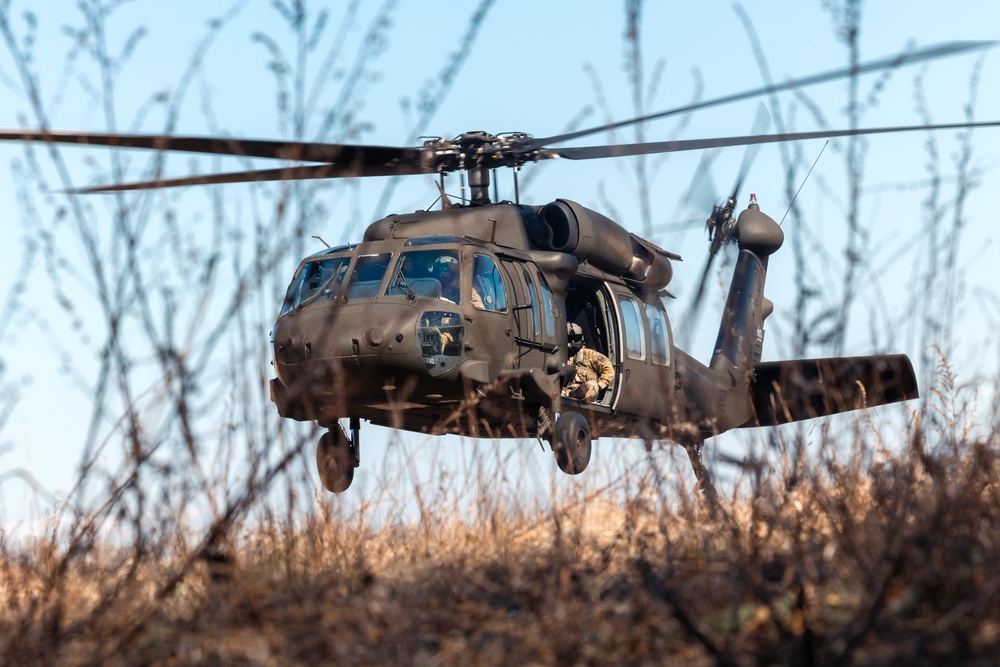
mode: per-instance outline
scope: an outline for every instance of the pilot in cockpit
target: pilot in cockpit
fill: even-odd
[[[460,297],[459,266],[457,259],[447,255],[442,257],[438,260],[437,273],[437,278],[441,284],[442,290],[441,297],[458,304]]]

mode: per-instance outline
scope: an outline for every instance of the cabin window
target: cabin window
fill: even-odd
[[[345,277],[350,260],[348,256],[309,261],[304,263],[289,287],[281,311],[281,315],[311,300],[324,297],[329,299],[338,292]]]
[[[527,283],[527,291],[531,305],[533,332],[536,338],[540,333],[540,320],[539,305],[530,272],[524,270],[524,276]]]
[[[542,312],[544,320],[546,336],[550,338],[554,336],[555,330],[555,312],[553,306],[551,292],[543,275],[540,273],[537,274],[542,298]]]
[[[629,358],[640,360],[645,358],[644,334],[642,324],[642,318],[636,302],[630,298],[620,295],[620,305],[622,316],[626,351]]]
[[[478,309],[495,312],[505,312],[507,308],[506,291],[498,267],[492,258],[486,255],[477,254],[474,258],[474,269],[472,287],[472,305]]]
[[[386,272],[390,258],[390,253],[363,255],[358,258],[355,264],[350,282],[345,295],[347,299],[368,298],[375,296]]]
[[[645,308],[650,334],[650,355],[653,363],[663,365],[670,365],[670,359],[669,342],[667,336],[667,322],[665,312],[661,309],[651,304],[647,304]]]
[[[387,295],[402,295],[412,297],[421,296],[442,298],[458,302],[459,298],[459,268],[457,251],[437,249],[405,251],[398,258],[385,293]]]

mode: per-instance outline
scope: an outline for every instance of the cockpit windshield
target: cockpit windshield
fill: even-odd
[[[390,259],[390,253],[381,253],[359,256],[353,270],[345,295],[347,299],[369,298],[375,296],[387,269]]]
[[[304,262],[289,287],[281,311],[281,315],[316,300],[334,298],[342,292],[347,300],[372,298],[377,295],[391,263],[392,253],[374,253],[357,256],[352,266],[350,256],[331,257],[326,254]],[[393,265],[393,270],[383,293],[388,296],[405,296],[411,299],[421,296],[439,298],[456,303],[460,301],[460,275],[459,252],[457,248],[439,248],[435,249],[407,249],[401,252]]]
[[[350,256],[343,256],[309,261],[303,264],[298,274],[289,287],[281,310],[282,314],[318,298],[330,298],[336,294],[342,283],[350,261]]]
[[[402,252],[398,259],[386,291],[386,295],[404,295],[412,299],[418,296],[436,297],[458,303],[460,299],[460,276],[458,251],[454,249],[429,249],[427,250],[410,250]]]

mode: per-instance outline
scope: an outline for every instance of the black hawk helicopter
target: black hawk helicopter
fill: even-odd
[[[0,130],[0,139],[232,155],[319,164],[92,187],[75,191],[89,193],[241,182],[431,174],[441,175],[442,209],[388,216],[369,225],[360,243],[329,248],[300,261],[270,335],[276,377],[270,381],[271,397],[282,417],[315,422],[328,430],[317,443],[317,466],[324,488],[339,493],[349,488],[360,459],[360,421],[420,432],[498,438],[546,438],[562,471],[577,475],[588,466],[593,438],[609,436],[668,440],[686,447],[702,490],[714,493],[700,453],[706,439],[730,429],[782,424],[915,398],[919,395],[912,367],[905,354],[762,362],[763,325],[774,306],[763,294],[768,258],[782,246],[783,230],[750,198],[748,207],[736,216],[738,189],[708,218],[712,254],[734,241],[739,251],[712,358],[706,366],[675,346],[663,301],[678,256],[632,233],[605,215],[563,198],[538,206],[520,203],[516,173],[524,164],[557,158],[581,160],[890,132],[997,126],[995,122],[824,131],[568,148],[550,146],[620,127],[777,92],[992,46],[992,41],[937,45],[865,64],[580,131],[538,139],[525,134],[465,133],[452,140],[433,139],[416,148],[223,138],[80,133],[33,130]],[[606,359],[611,371],[586,400],[564,394],[578,374],[569,351],[568,329]],[[515,201],[490,200],[491,172],[502,166],[514,169]],[[443,190],[444,173],[467,174],[470,198],[453,204]]]

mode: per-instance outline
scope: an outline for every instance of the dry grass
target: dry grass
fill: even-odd
[[[107,539],[40,538],[29,544],[5,545],[0,582],[0,659],[5,664],[595,664],[647,664],[679,659],[691,664],[855,664],[955,662],[993,664],[1000,650],[1000,454],[996,430],[977,441],[952,439],[946,429],[930,437],[914,427],[907,446],[893,454],[868,443],[871,432],[859,427],[852,456],[840,464],[829,441],[793,467],[787,457],[770,469],[787,471],[749,475],[716,510],[684,498],[649,471],[586,497],[586,490],[556,500],[551,508],[529,512],[513,498],[499,504],[467,496],[440,500],[436,510],[410,522],[383,520],[371,505],[349,512],[327,498],[295,517],[279,519],[259,500],[256,514],[229,524],[219,540],[147,537],[116,545]]]

